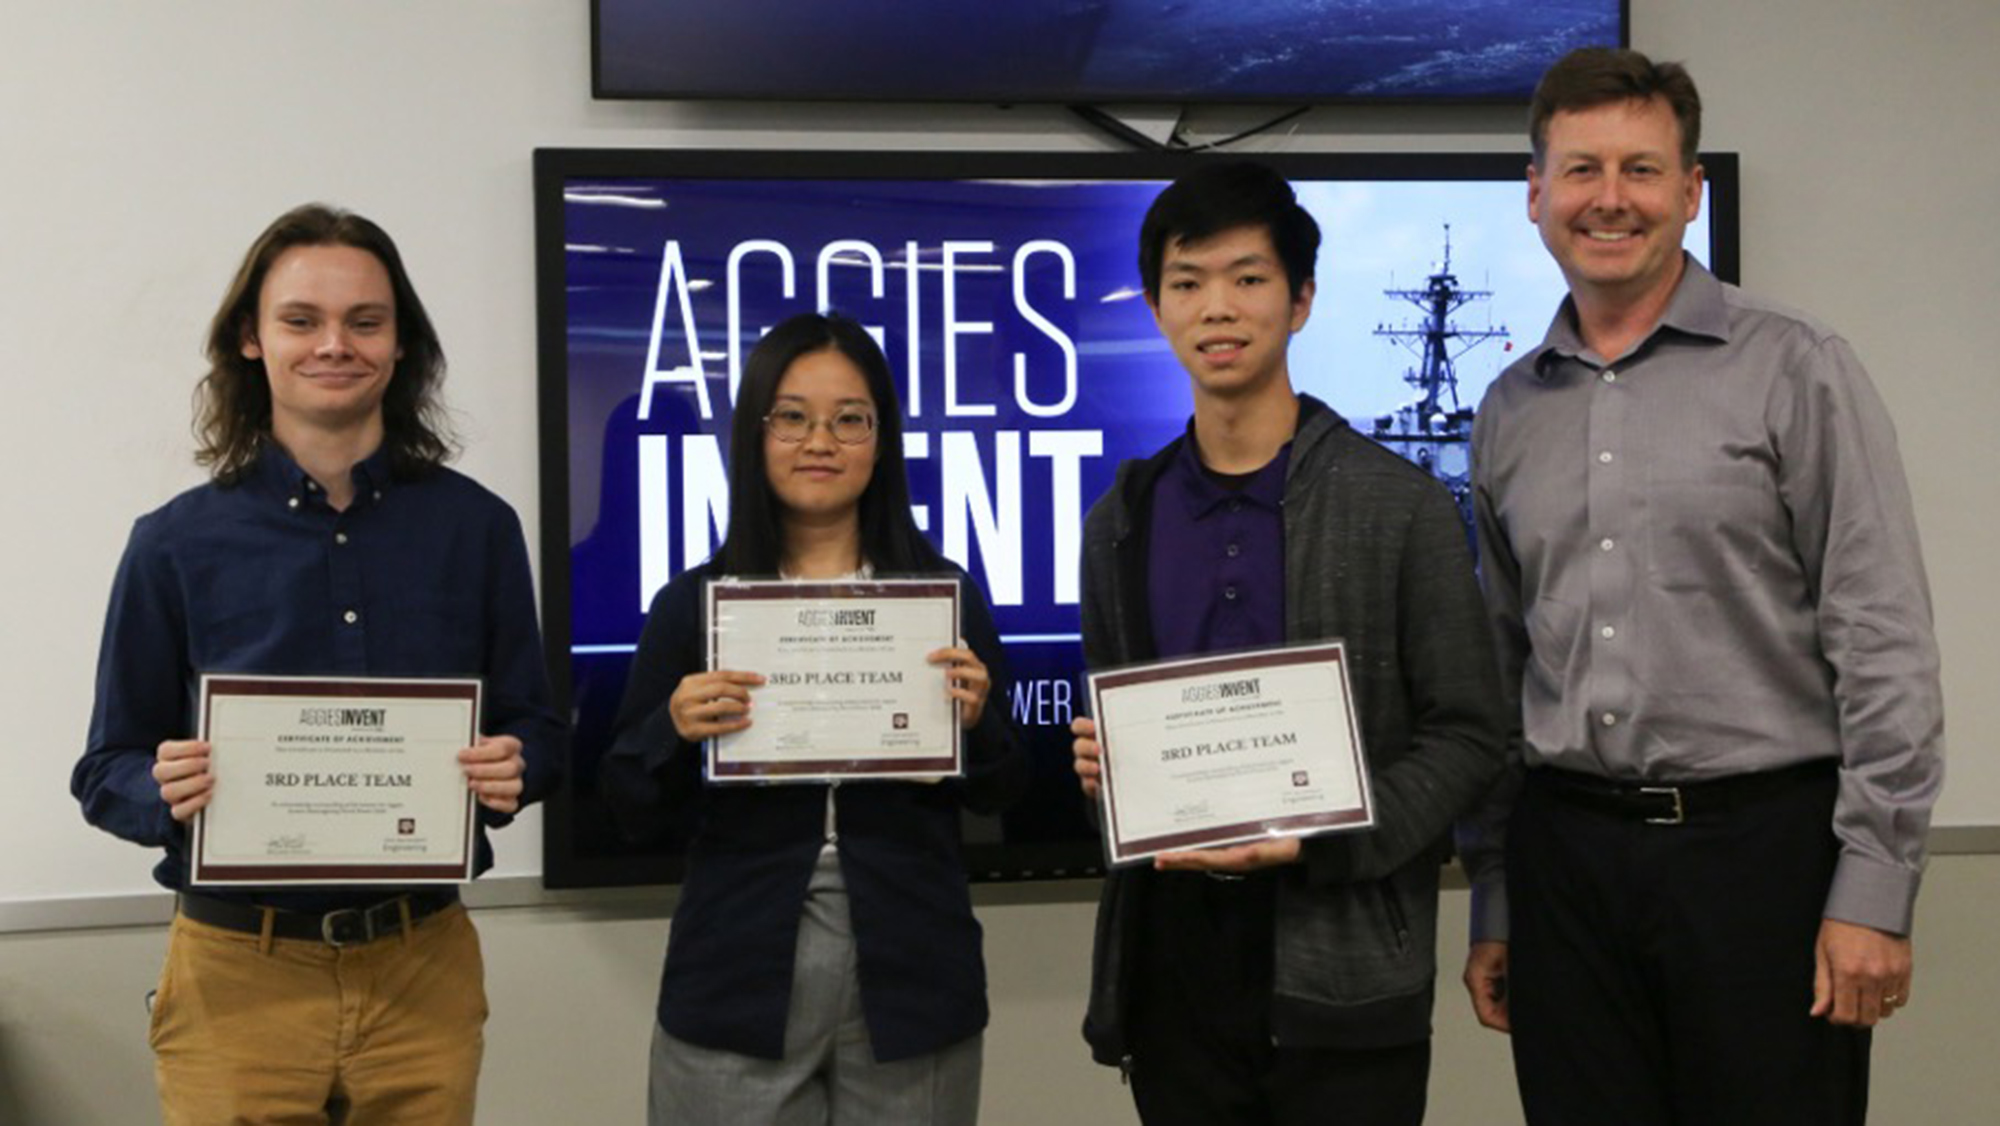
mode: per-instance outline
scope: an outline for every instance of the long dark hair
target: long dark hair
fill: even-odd
[[[447,365],[432,322],[417,295],[393,241],[381,227],[359,215],[320,204],[306,204],[279,217],[253,242],[211,322],[205,349],[210,368],[197,387],[194,429],[199,443],[196,459],[219,483],[232,484],[254,463],[262,446],[271,436],[272,402],[264,363],[241,355],[244,342],[254,336],[262,288],[270,268],[287,250],[303,246],[346,246],[369,252],[384,265],[394,292],[397,341],[402,354],[383,398],[384,444],[396,473],[413,476],[443,463],[456,452],[437,392]]]
[[[837,313],[794,315],[770,330],[747,357],[737,394],[731,428],[729,524],[726,536],[714,557],[725,574],[774,575],[779,571],[784,543],[781,508],[770,485],[764,453],[764,416],[771,410],[784,373],[802,356],[831,348],[853,363],[865,379],[876,413],[876,455],[868,484],[859,499],[859,531],[863,556],[878,574],[904,574],[937,569],[941,557],[924,539],[912,518],[903,450],[902,414],[888,363],[872,336],[853,319]]]

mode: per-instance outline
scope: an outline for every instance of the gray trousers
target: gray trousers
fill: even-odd
[[[836,856],[830,850],[820,857],[809,887],[800,925],[782,1061],[773,1061],[689,1044],[655,1027],[649,1079],[650,1126],[973,1126],[978,1116],[982,1037],[976,1035],[930,1055],[887,1063],[875,1062],[860,1004],[857,963],[847,896]]]

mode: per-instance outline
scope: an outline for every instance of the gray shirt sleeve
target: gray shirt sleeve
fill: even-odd
[[[1832,671],[1841,755],[1840,786],[1833,825],[1843,849],[1827,902],[1826,917],[1900,934],[1909,933],[1931,813],[1943,781],[1942,704],[1931,604],[1910,497],[1890,418],[1855,354],[1843,339],[1829,335],[1800,358],[1795,378],[1776,383],[1766,419],[1782,451],[1777,481],[1791,520],[1791,541],[1808,574],[1821,650]]]
[[[1458,854],[1471,886],[1470,941],[1505,941],[1509,936],[1504,854],[1507,821],[1517,798],[1522,779],[1521,678],[1529,647],[1523,621],[1520,567],[1494,518],[1492,500],[1481,478],[1479,450],[1483,436],[1475,429],[1472,457],[1480,577],[1497,654],[1506,720],[1505,762],[1502,774],[1479,806],[1462,818],[1454,830]]]

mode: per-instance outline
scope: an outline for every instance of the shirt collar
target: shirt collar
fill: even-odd
[[[1226,501],[1241,499],[1271,510],[1278,509],[1283,498],[1287,467],[1293,444],[1288,440],[1272,460],[1253,474],[1242,489],[1231,489],[1216,481],[1201,463],[1193,423],[1191,418],[1178,452],[1168,470],[1169,486],[1191,519],[1199,519]]]
[[[1724,284],[1694,257],[1683,252],[1685,270],[1658,324],[1633,350],[1634,354],[1647,348],[1664,330],[1726,343],[1730,334]],[[1579,358],[1587,349],[1578,331],[1573,297],[1565,296],[1532,360],[1537,377],[1546,379],[1558,360]]]
[[[251,474],[259,487],[296,511],[314,500],[324,504],[324,492],[277,441],[267,437],[260,444],[257,462]],[[392,461],[385,444],[352,468],[351,475],[357,505],[378,502],[393,485]]]

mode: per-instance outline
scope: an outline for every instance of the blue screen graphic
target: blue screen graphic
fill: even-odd
[[[1251,5],[1164,0],[846,0],[839,4],[802,4],[795,0],[595,0],[595,89],[604,97],[908,99],[1014,102],[1474,100],[1526,99],[1543,70],[1572,47],[1624,45],[1626,0],[1265,0]]]
[[[966,829],[978,874],[1010,876],[1094,863],[1095,837],[1069,769],[1068,723],[1081,701],[1077,558],[1081,518],[1124,460],[1147,456],[1182,432],[1192,407],[1187,378],[1156,329],[1137,276],[1136,230],[1162,179],[746,178],[575,174],[556,178],[560,252],[560,291],[569,585],[550,615],[553,637],[566,616],[578,807],[566,843],[583,855],[624,853],[592,811],[594,772],[652,594],[673,575],[707,558],[723,533],[732,396],[743,359],[768,327],[801,310],[836,308],[872,328],[899,379],[914,516],[933,542],[984,585],[1005,642],[1015,690],[1007,704],[1032,743],[1035,790],[1016,812]],[[1538,342],[1565,290],[1527,215],[1518,161],[1478,179],[1293,179],[1324,233],[1311,319],[1290,348],[1292,380],[1463,493],[1466,435],[1481,392],[1508,362]],[[1446,335],[1425,332],[1446,277]],[[1692,225],[1688,249],[1708,260],[1708,226]]]

